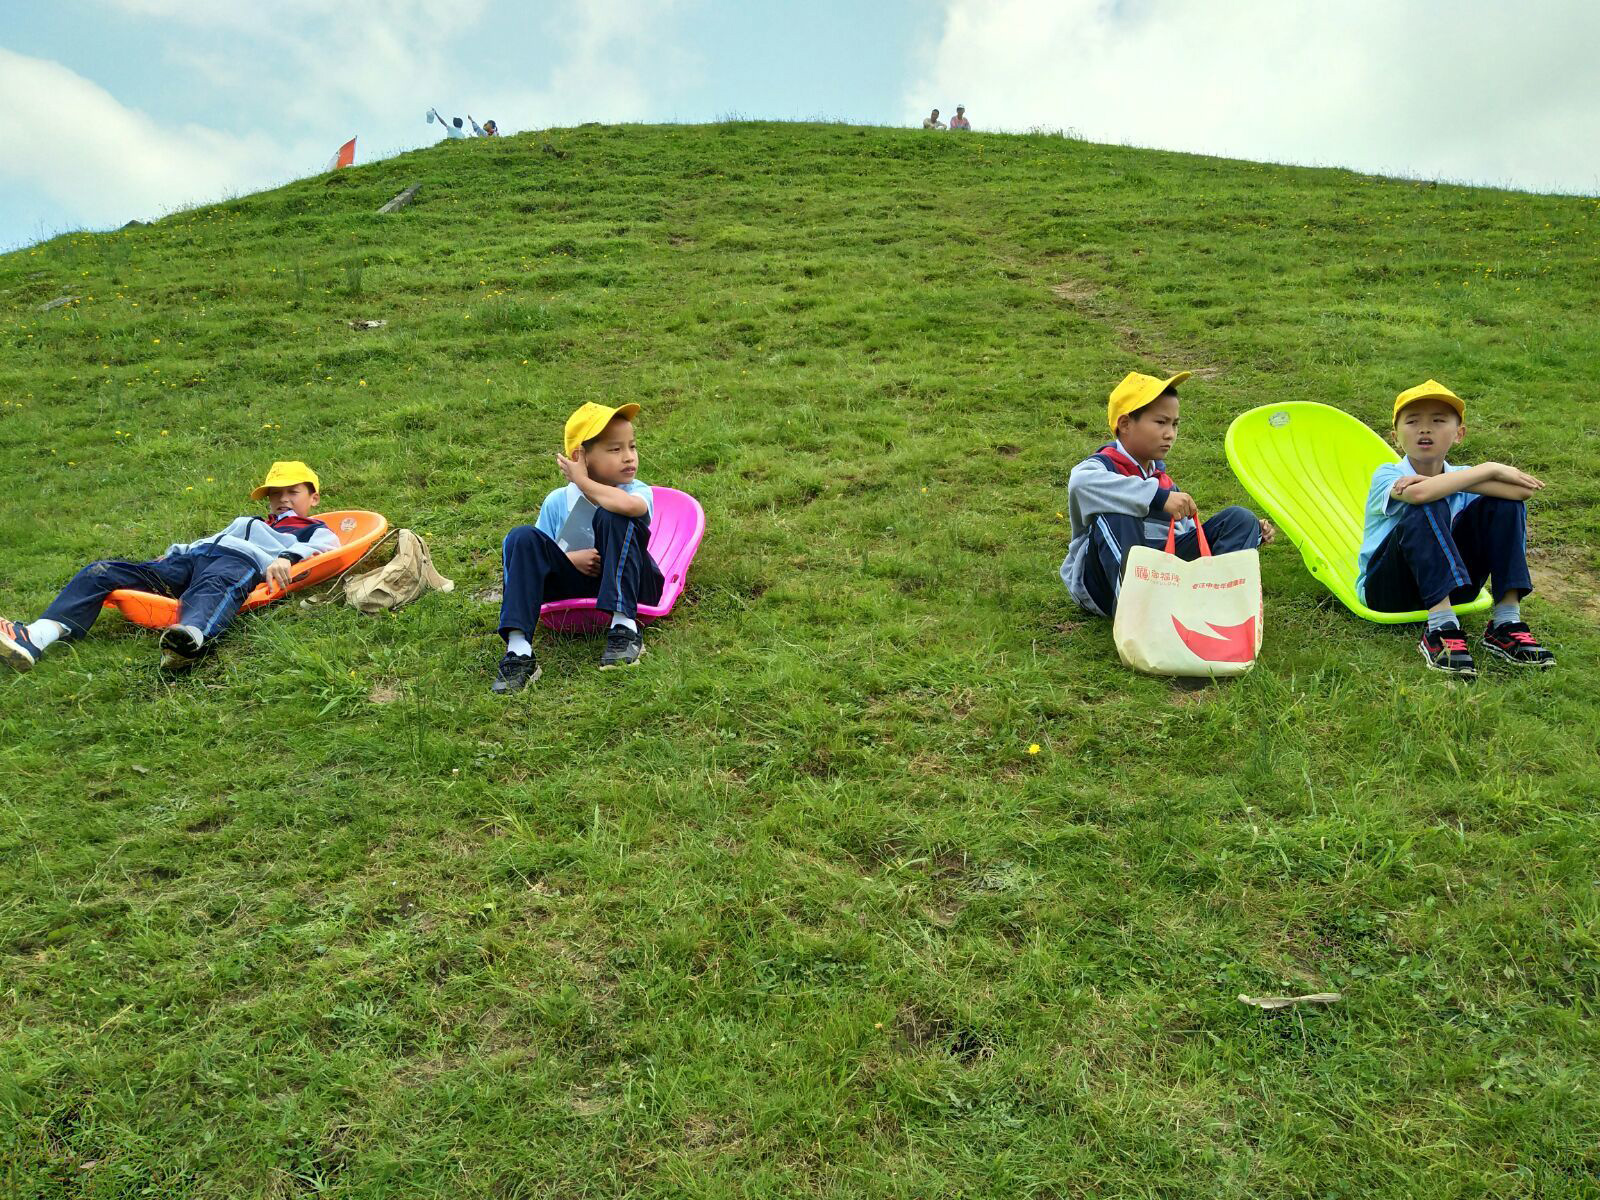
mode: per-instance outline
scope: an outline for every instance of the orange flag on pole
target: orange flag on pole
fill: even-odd
[[[353,137],[340,147],[336,154],[329,162],[325,170],[329,171],[350,166],[353,164],[356,142],[357,138]]]

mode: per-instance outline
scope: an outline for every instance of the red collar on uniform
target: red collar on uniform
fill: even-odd
[[[323,523],[314,519],[299,516],[291,512],[275,517],[269,517],[267,523],[272,529],[293,531],[307,528],[320,527]]]
[[[1112,443],[1102,447],[1096,452],[1097,456],[1109,462],[1118,473],[1124,476],[1140,478],[1155,478],[1161,487],[1168,490],[1175,490],[1175,484],[1164,469],[1157,469],[1153,475],[1147,474],[1134,460],[1119,449],[1116,444]]]

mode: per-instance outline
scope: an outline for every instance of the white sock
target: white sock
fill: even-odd
[[[612,628],[621,627],[633,632],[637,633],[638,629],[636,621],[632,619],[620,616],[613,616],[611,626]]]
[[[1446,627],[1458,626],[1459,622],[1452,608],[1448,608],[1437,612],[1429,612],[1427,619],[1427,632],[1435,632]]]
[[[47,619],[39,619],[26,627],[26,635],[30,641],[42,651],[55,642],[66,633],[66,628],[62,623]]]
[[[533,656],[533,649],[529,640],[525,633],[519,630],[511,630],[507,636],[506,643],[507,652],[516,655],[529,657]]]

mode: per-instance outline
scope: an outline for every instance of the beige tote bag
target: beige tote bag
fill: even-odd
[[[1170,522],[1165,552],[1146,546],[1135,546],[1128,554],[1113,627],[1114,642],[1123,663],[1132,669],[1155,675],[1190,677],[1240,676],[1252,667],[1261,646],[1263,613],[1258,552],[1251,549],[1213,556],[1197,520],[1201,558],[1186,562],[1175,555],[1175,522]]]

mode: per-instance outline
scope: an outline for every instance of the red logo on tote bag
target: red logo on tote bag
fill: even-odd
[[[1250,662],[1255,657],[1255,617],[1248,618],[1244,623],[1232,626],[1220,626],[1207,622],[1212,634],[1199,633],[1189,630],[1173,615],[1172,622],[1183,644],[1203,661],[1238,663]]]

